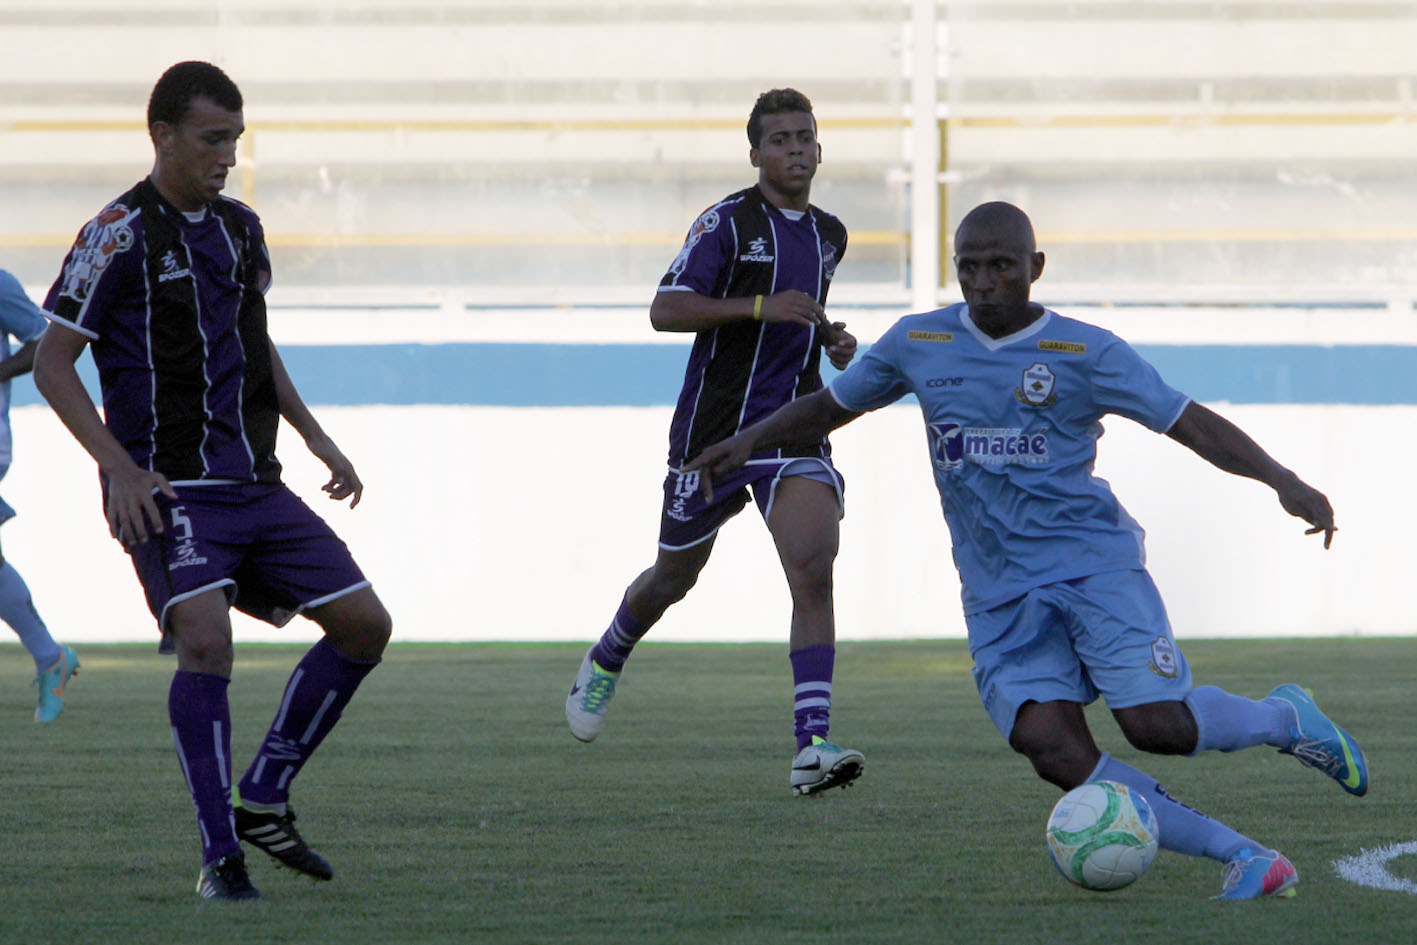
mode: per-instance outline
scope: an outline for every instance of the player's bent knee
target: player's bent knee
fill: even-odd
[[[230,677],[234,663],[234,648],[230,634],[192,625],[173,628],[173,637],[179,670]]]
[[[1197,746],[1198,732],[1194,717],[1185,703],[1169,701],[1116,710],[1113,714],[1124,736],[1130,745],[1139,750],[1155,754],[1184,755],[1192,753]]]
[[[391,636],[392,619],[374,592],[368,588],[332,601],[309,613],[310,617],[321,626],[330,642],[342,652],[356,659],[377,660],[382,654]]]
[[[683,599],[697,583],[700,570],[691,571],[656,571],[642,590],[642,596],[655,600],[660,611]]]
[[[830,600],[834,587],[834,555],[823,552],[793,559],[783,559],[784,572],[794,600]]]

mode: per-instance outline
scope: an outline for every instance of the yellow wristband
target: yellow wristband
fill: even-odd
[[[760,294],[755,296],[754,305],[752,315],[753,320],[761,320],[761,311],[764,297]]]

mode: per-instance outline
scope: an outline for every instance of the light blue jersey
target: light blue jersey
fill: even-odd
[[[1122,340],[1106,330],[1047,311],[1020,333],[992,340],[974,325],[963,302],[934,312],[905,316],[829,386],[834,398],[852,412],[874,410],[913,393],[922,405],[931,459],[963,586],[964,611],[968,615],[991,609],[1045,585],[1107,572],[1145,567],[1144,532],[1113,495],[1108,483],[1092,474],[1103,415],[1119,414],[1160,433],[1170,429],[1190,402]]]
[[[0,269],[0,361],[11,356],[10,336],[24,343],[37,339],[45,329],[47,322],[36,305],[24,291],[17,279],[9,272]],[[12,439],[9,420],[10,381],[2,381],[0,385],[0,477],[9,466],[12,456]]]

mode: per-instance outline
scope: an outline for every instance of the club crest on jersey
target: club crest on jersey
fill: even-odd
[[[1175,678],[1179,673],[1179,664],[1178,657],[1174,642],[1169,637],[1159,637],[1152,643],[1150,668],[1155,674],[1167,678]]]
[[[837,262],[836,254],[838,249],[830,242],[824,241],[821,244],[821,254],[823,273],[825,279],[829,281],[833,278]]]
[[[763,237],[756,237],[750,241],[746,252],[739,257],[740,262],[772,263],[776,257],[768,251],[767,239]]]
[[[86,301],[93,287],[115,255],[129,249],[133,244],[133,233],[126,221],[129,215],[128,207],[115,203],[85,225],[74,245],[72,253],[63,273],[63,284],[59,294],[81,302]]]
[[[1057,400],[1055,392],[1056,377],[1049,367],[1041,362],[1036,362],[1024,371],[1020,387],[1015,390],[1017,400],[1032,406],[1043,407],[1049,406]]]

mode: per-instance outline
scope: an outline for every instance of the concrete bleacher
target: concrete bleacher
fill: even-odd
[[[151,164],[141,116],[153,78],[174,60],[216,60],[243,85],[248,131],[231,191],[264,214],[285,287],[454,285],[534,292],[553,284],[609,294],[656,281],[695,213],[720,196],[751,181],[742,126],[753,97],[767,86],[794,84],[816,102],[826,159],[813,198],[845,219],[855,238],[840,279],[888,292],[908,283],[910,4],[840,0],[786,0],[770,5],[650,0],[627,6],[564,0],[339,3],[328,0],[127,3],[61,0],[43,5],[0,2],[0,200],[0,250],[26,283],[45,283],[77,226]],[[938,238],[977,200],[1014,199],[1034,214],[1060,279],[1086,286],[1220,285],[1253,286],[1260,297],[1306,283],[1316,295],[1348,284],[1356,295],[1417,280],[1417,203],[1404,170],[1417,145],[1410,53],[1417,31],[1415,5],[1400,2],[1211,4],[956,0],[938,3],[944,224]]]

